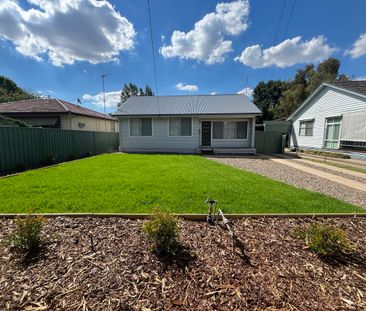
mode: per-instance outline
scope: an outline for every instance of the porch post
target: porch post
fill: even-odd
[[[252,136],[251,147],[254,148],[255,148],[255,122],[256,118],[254,117],[253,116],[252,125]]]

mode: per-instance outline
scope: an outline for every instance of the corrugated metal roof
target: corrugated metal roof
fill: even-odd
[[[115,116],[148,115],[205,115],[228,114],[261,114],[261,112],[245,95],[239,94],[234,94],[230,95],[197,95],[175,96],[137,96],[129,98],[113,115]]]

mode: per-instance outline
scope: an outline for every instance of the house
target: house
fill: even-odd
[[[71,130],[92,131],[114,132],[118,131],[118,121],[113,117],[59,99],[49,99],[40,98],[36,99],[26,100],[3,103],[0,104],[0,115],[19,120],[33,127],[54,128]]]
[[[165,96],[138,96],[129,98],[113,115],[119,118],[120,144],[120,151],[127,152],[196,153],[255,153],[255,118],[262,113],[245,95],[234,94],[236,95],[209,95]]]
[[[352,150],[366,150],[366,81],[337,81],[329,83],[323,83],[293,114],[287,119],[292,121],[292,125],[290,146],[297,148],[331,149]]]

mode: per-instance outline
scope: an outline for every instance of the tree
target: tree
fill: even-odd
[[[118,105],[119,106],[120,106],[129,98],[133,96],[154,96],[154,94],[151,88],[147,85],[146,84],[145,89],[140,88],[136,85],[132,83],[128,83],[130,84],[124,84],[124,86],[121,92],[121,99]]]
[[[315,68],[315,66],[311,64],[306,65],[304,69],[298,70],[293,80],[289,82],[289,86],[287,90],[283,92],[278,105],[273,109],[274,119],[284,119],[291,115],[323,82],[329,82],[337,80],[345,81],[349,78],[343,74],[339,74],[339,69],[341,64],[339,60],[335,58],[328,58],[322,62]]]
[[[273,120],[273,111],[278,104],[282,94],[288,87],[287,82],[279,80],[271,80],[267,82],[260,82],[255,88],[253,92],[253,101],[258,107],[262,111],[263,115],[259,119],[259,121]]]
[[[8,102],[13,101],[25,100],[30,99],[37,98],[37,96],[18,87],[16,83],[10,79],[4,76],[0,76],[0,103]]]

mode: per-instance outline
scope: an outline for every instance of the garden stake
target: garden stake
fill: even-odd
[[[209,198],[206,198],[208,199],[204,202],[207,204],[209,204],[208,214],[207,219],[206,217],[208,223],[213,224],[215,223],[216,219],[215,220],[216,216],[217,204],[218,202]]]

